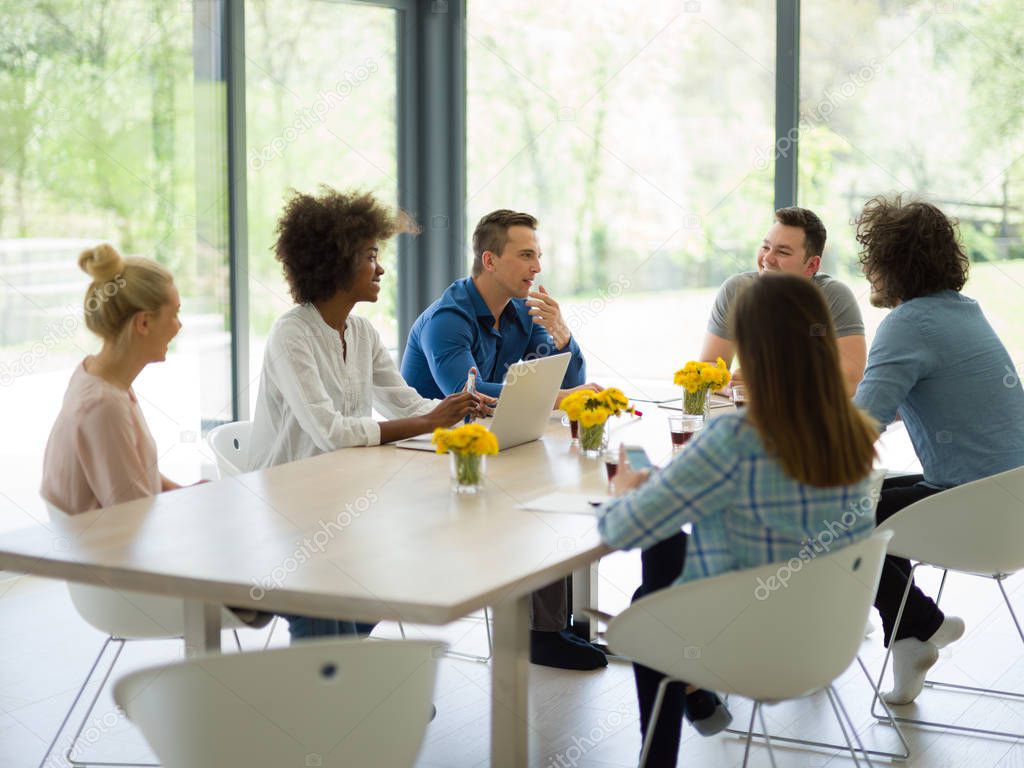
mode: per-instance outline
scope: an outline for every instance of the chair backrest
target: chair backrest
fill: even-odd
[[[661,590],[639,600],[610,623],[606,636],[613,651],[672,677],[701,687],[764,701],[780,700],[806,695],[830,683],[851,663],[863,638],[864,627],[875,596],[889,533],[878,534],[830,553],[812,554],[825,543],[823,536],[791,560],[699,580]]]
[[[181,637],[184,633],[184,605],[182,599],[77,583],[68,581],[67,585],[70,597],[75,609],[86,622],[106,634],[126,639],[149,639]],[[71,517],[50,503],[46,502],[49,518],[58,528]],[[225,628],[237,628],[245,625],[228,611],[222,610],[222,623]]]
[[[446,645],[429,641],[364,641],[352,639],[303,642],[291,647],[236,655],[213,655],[134,672],[119,680],[114,687],[114,699],[140,728],[164,768],[220,768],[245,765],[249,768],[280,768],[284,766],[407,768],[415,762],[429,720],[438,660]]]
[[[248,466],[252,421],[241,421],[221,425],[210,431],[207,437],[208,443],[213,451],[222,477],[244,473]]]
[[[1024,569],[1024,466],[936,493],[901,510],[880,525],[878,529],[892,531],[894,535],[889,549],[890,553],[950,569],[987,575],[1010,574]]]

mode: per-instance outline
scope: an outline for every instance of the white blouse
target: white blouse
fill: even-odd
[[[349,315],[344,332],[347,360],[339,333],[324,322],[316,307],[308,304],[296,306],[276,321],[267,341],[252,432],[249,459],[249,469],[264,468],[347,447],[379,445],[381,428],[372,416],[373,407],[389,419],[424,415],[433,409],[439,401],[425,399],[407,385],[369,320]]]

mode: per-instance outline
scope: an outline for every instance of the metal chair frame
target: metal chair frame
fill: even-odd
[[[1024,739],[1024,733],[1014,733],[901,716],[882,718],[876,711],[876,704],[881,703],[888,712],[890,710],[880,695],[880,688],[892,651],[892,643],[890,643],[878,679],[872,703],[871,714],[882,722],[902,723],[951,731],[1015,739]],[[987,696],[1001,697],[1024,701],[1024,693],[981,687],[956,684],[926,679],[925,686],[929,688],[937,688],[969,692]],[[1001,573],[991,574],[966,574],[994,580],[997,585],[1021,640],[1024,645],[1024,631],[1006,592],[1003,582],[1011,574]],[[917,569],[922,566],[940,567],[918,561],[912,567],[897,616],[893,637],[898,632],[910,591],[914,583],[914,575]],[[941,568],[943,573],[936,601],[937,606],[941,599],[949,569]]]

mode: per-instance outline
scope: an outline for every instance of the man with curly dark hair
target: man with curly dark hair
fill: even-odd
[[[357,303],[377,301],[383,269],[378,258],[381,243],[401,232],[417,232],[415,225],[403,212],[389,210],[368,193],[338,192],[325,186],[317,196],[293,192],[278,222],[275,249],[296,306],[277,320],[267,340],[251,439],[249,469],[264,468],[343,448],[379,445],[431,432],[437,427],[450,427],[468,415],[484,413],[478,396],[460,391],[442,400],[426,400],[407,384],[369,320],[351,314]],[[352,633],[352,624],[289,617],[293,638]],[[372,415],[374,408],[388,419],[378,422]]]
[[[884,484],[876,515],[878,523],[918,500],[940,491],[1024,465],[1024,391],[1015,376],[1008,387],[1005,372],[1014,370],[1011,358],[975,301],[959,293],[967,281],[969,261],[960,242],[957,225],[932,204],[878,196],[867,203],[857,223],[857,239],[862,247],[860,263],[871,285],[873,305],[892,309],[879,327],[870,351],[865,373],[855,395],[855,403],[869,412],[883,428],[901,416],[925,474],[888,479]],[[892,643],[895,688],[884,696],[890,703],[907,704],[920,693],[927,670],[937,661],[939,649],[961,637],[965,624],[958,617],[946,616],[917,586],[911,589],[898,634],[893,638],[894,626],[911,567],[908,560],[887,556],[875,604],[882,616],[885,645]]]

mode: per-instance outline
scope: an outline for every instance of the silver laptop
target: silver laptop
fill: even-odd
[[[481,421],[497,438],[500,451],[538,439],[545,430],[559,389],[570,359],[570,352],[516,363],[509,367],[501,394],[492,419]],[[424,435],[416,438],[395,442],[396,447],[420,450],[434,450],[430,435]]]

